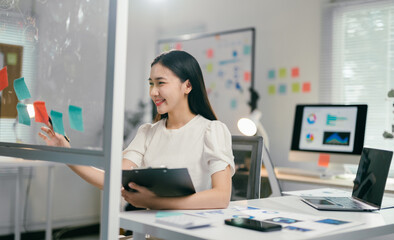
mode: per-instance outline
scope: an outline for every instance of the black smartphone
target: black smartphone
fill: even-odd
[[[266,232],[270,231],[274,231],[281,230],[282,226],[278,224],[271,223],[252,219],[242,218],[233,218],[229,219],[226,219],[224,224],[229,225],[244,228],[260,231]]]

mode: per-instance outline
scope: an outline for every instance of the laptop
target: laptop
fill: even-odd
[[[363,148],[353,188],[352,197],[310,197],[302,196],[301,200],[313,207],[319,210],[346,211],[372,211],[379,210],[381,207],[385,187],[393,154],[393,152],[389,151],[370,148]]]

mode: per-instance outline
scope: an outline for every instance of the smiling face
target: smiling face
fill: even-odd
[[[187,94],[191,91],[191,86],[188,80],[182,83],[180,79],[169,69],[165,67],[159,63],[153,65],[151,69],[149,81],[150,87],[150,96],[155,104],[157,108],[157,112],[160,114],[164,114],[181,113],[184,111],[190,111],[189,107],[188,102]]]

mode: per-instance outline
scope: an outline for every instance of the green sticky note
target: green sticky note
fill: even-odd
[[[276,89],[275,85],[269,85],[268,88],[268,94],[270,95],[274,95],[276,93]]]
[[[73,105],[69,105],[69,115],[70,127],[75,130],[83,132],[84,130],[82,114],[82,108]]]
[[[27,106],[26,105],[19,102],[17,103],[17,107],[18,117],[19,123],[30,126],[31,124],[30,118],[27,110]]]
[[[292,92],[296,93],[300,92],[300,84],[298,83],[293,83],[292,86]]]
[[[280,68],[279,71],[279,77],[282,78],[286,78],[287,77],[287,73],[286,68]]]
[[[14,80],[14,89],[18,99],[21,100],[30,98],[31,96],[26,84],[23,77],[21,78]]]
[[[63,114],[59,112],[51,110],[50,114],[54,131],[57,133],[62,134],[60,135],[65,135],[64,131],[63,120]]]
[[[167,217],[172,216],[176,216],[183,215],[183,213],[179,212],[168,212],[160,211],[156,213],[156,218]]]
[[[17,53],[7,53],[7,65],[16,65],[17,63]]]

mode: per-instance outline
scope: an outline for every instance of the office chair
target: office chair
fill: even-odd
[[[261,168],[263,163],[268,173],[268,179],[271,189],[272,194],[269,196],[281,196],[281,191],[279,183],[276,177],[269,153],[265,148],[263,142],[263,138],[260,136],[232,136],[232,146],[235,159],[236,169],[236,173],[233,177],[233,188],[231,200],[252,199],[260,199],[261,183]],[[249,161],[249,156],[250,158],[250,164]]]

